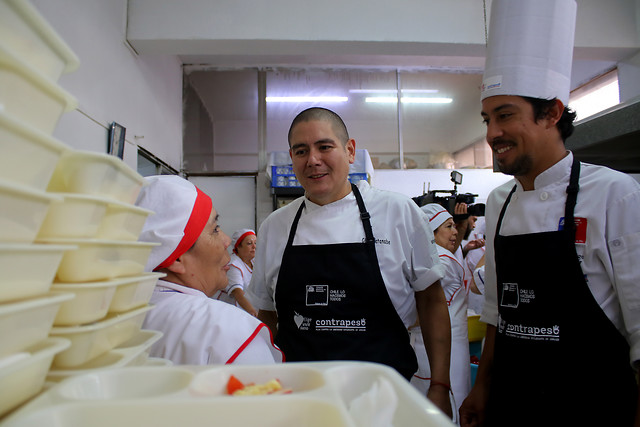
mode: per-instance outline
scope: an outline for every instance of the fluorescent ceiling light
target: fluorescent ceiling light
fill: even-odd
[[[439,98],[433,97],[434,98],[424,97],[402,97],[401,100],[402,103],[409,103],[432,104],[447,104],[452,102],[452,98],[447,98],[443,97]]]
[[[335,96],[266,96],[266,102],[278,102],[293,103],[316,102],[322,102],[326,103],[339,102],[347,102],[349,97]]]
[[[356,93],[377,94],[396,94],[398,90],[394,89],[349,89],[349,93]],[[437,93],[440,91],[436,89],[401,89],[401,93]]]
[[[452,102],[452,98],[434,98],[426,97],[401,97],[401,103],[431,104],[447,104]],[[364,102],[371,103],[397,103],[398,101],[397,97],[366,97]]]

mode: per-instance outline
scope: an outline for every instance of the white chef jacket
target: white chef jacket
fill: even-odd
[[[600,166],[581,163],[579,184],[580,188],[575,209],[576,220],[580,222],[576,239],[576,248],[588,286],[603,311],[628,341],[631,347],[631,361],[640,361],[640,184],[625,174]],[[517,188],[507,208],[500,231],[501,235],[514,235],[558,230],[560,219],[564,217],[565,202],[573,155],[569,152],[567,156],[537,177],[534,182],[535,190],[525,192],[517,180],[513,180],[493,190],[489,196],[486,207],[487,239],[486,251],[485,302],[481,320],[495,326],[498,318],[497,294],[494,249],[494,239],[499,213],[509,193],[515,184]]]
[[[228,283],[227,287],[223,290],[217,292],[213,298],[233,305],[240,306],[232,295],[232,292],[236,289],[240,288],[244,291],[247,288],[252,276],[252,268],[244,262],[236,253],[231,253],[231,260],[229,264],[230,268],[227,273]]]
[[[171,360],[176,364],[191,364],[196,365],[233,363],[238,364],[266,364],[282,362],[282,353],[273,343],[270,331],[266,325],[242,310],[228,304],[209,298],[201,291],[164,281],[158,281],[150,301],[154,308],[147,314],[142,327],[146,329],[161,331],[164,336],[151,346],[150,355]]]
[[[482,294],[484,291],[484,282],[478,280],[476,276],[476,266],[477,264],[485,253],[486,246],[471,250],[468,252],[466,257],[464,257],[464,261],[466,284],[469,288],[471,281],[474,277],[476,285]],[[468,308],[475,314],[480,314],[484,303],[484,296],[470,292],[468,294]],[[484,219],[481,217],[470,235],[470,240],[484,239]],[[463,246],[469,241],[464,241],[461,246]],[[482,278],[484,275],[484,270],[482,270]],[[482,220],[481,227],[478,225]]]
[[[440,260],[445,269],[445,274],[441,282],[447,302],[452,330],[451,335],[451,353],[450,374],[451,386],[456,406],[456,414],[471,388],[470,355],[468,336],[467,302],[468,287],[465,286],[465,269],[455,255],[445,248],[437,246]],[[424,393],[428,390],[430,374],[429,362],[425,350],[420,327],[415,327],[410,330],[412,343],[418,359],[419,369],[411,380],[412,384]]]
[[[426,216],[410,198],[401,194],[372,188],[364,179],[357,184],[371,218],[376,250],[382,276],[392,303],[407,328],[415,323],[417,316],[414,293],[425,289],[443,276],[443,269],[439,262],[433,234],[427,224]],[[300,205],[304,201],[305,207],[300,218],[293,245],[302,245],[364,242],[365,234],[353,191],[341,200],[322,206],[313,203],[305,197],[301,197],[272,213],[260,226],[252,279],[249,288],[251,300],[258,309],[275,311],[275,290],[280,266],[292,223]]]

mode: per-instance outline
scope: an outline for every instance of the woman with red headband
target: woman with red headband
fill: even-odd
[[[141,241],[160,243],[152,251],[146,266],[146,271],[158,271],[167,274],[164,279],[158,281],[150,302],[154,307],[145,318],[142,328],[162,331],[164,336],[151,347],[150,355],[171,360],[176,364],[226,364],[230,363],[253,364],[275,363],[283,361],[282,353],[273,343],[270,331],[265,324],[236,307],[210,298],[218,291],[226,287],[230,259],[227,249],[231,241],[218,224],[218,216],[210,197],[182,177],[165,175],[148,177],[135,205],[152,210],[156,213],[148,217],[140,237]]]
[[[229,271],[227,272],[228,284],[226,288],[218,292],[214,298],[237,306],[243,309],[253,316],[257,317],[258,312],[253,306],[245,294],[245,290],[251,280],[256,248],[256,234],[254,230],[248,229],[241,229],[234,232],[232,236],[231,243],[232,251]]]

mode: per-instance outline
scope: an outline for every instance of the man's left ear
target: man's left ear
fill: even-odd
[[[563,103],[560,99],[556,98],[553,107],[550,108],[547,115],[547,119],[549,120],[549,127],[555,127],[558,122],[559,122],[561,118],[565,108]]]
[[[356,150],[355,148],[356,144],[354,138],[347,140],[346,147],[349,153],[349,163],[352,164],[355,162],[355,154]]]

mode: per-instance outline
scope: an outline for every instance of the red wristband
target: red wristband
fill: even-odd
[[[431,380],[430,386],[435,385],[437,385],[442,386],[446,388],[450,391],[451,389],[450,385],[446,383],[434,380]]]

